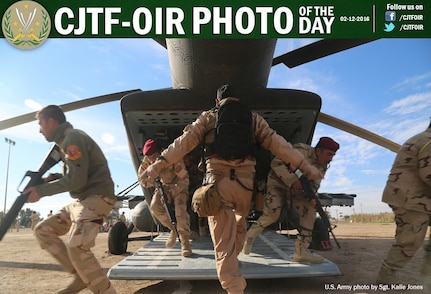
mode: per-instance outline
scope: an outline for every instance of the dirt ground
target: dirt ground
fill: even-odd
[[[407,291],[402,288],[408,284],[422,286],[423,282],[419,273],[424,251],[420,249],[399,276],[399,285],[398,289],[389,290],[382,288],[375,290],[370,289],[375,286],[375,279],[381,263],[393,241],[395,229],[394,224],[376,224],[338,223],[334,232],[341,246],[340,250],[334,245],[334,249],[327,251],[319,251],[318,253],[337,264],[343,274],[342,276],[330,277],[280,279],[248,280],[246,294],[265,293],[325,293],[329,292],[346,293],[398,293],[402,292],[417,293],[426,293],[420,290]],[[61,268],[49,254],[40,248],[30,229],[22,229],[18,232],[8,232],[0,243],[0,293],[4,294],[27,293],[50,294],[72,281],[68,273],[63,272]],[[213,294],[224,293],[217,281],[190,281],[136,280],[130,281],[114,280],[113,283],[119,294],[142,293],[149,293],[166,294],[170,293]],[[122,256],[108,254],[107,245],[108,233],[100,233],[97,239],[97,244],[93,251],[106,271],[126,256],[144,245],[147,241],[141,240],[128,243],[128,253]],[[146,234],[141,232],[131,233],[130,237],[138,237]],[[84,289],[83,294],[92,293]]]

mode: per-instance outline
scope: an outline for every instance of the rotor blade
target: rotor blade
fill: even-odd
[[[394,142],[362,128],[337,118],[321,112],[318,117],[318,121],[320,122],[336,128],[357,136],[364,139],[374,143],[382,147],[386,148],[395,153],[399,151],[400,145]]]
[[[273,59],[272,66],[282,63],[286,65],[287,67],[292,68],[320,58],[352,48],[375,40],[377,39],[323,39],[284,54]]]
[[[60,105],[60,106],[64,112],[75,110],[82,108],[119,100],[127,94],[134,92],[141,91],[140,89],[131,90],[115,93],[94,97]],[[26,123],[36,120],[35,116],[37,112],[32,112],[26,114],[14,117],[0,121],[0,130],[9,128]]]
[[[166,49],[167,49],[166,40],[167,39],[152,39],[155,41],[165,48]]]

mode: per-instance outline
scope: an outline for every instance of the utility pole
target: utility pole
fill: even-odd
[[[9,144],[8,156],[7,165],[6,181],[5,190],[4,206],[3,215],[3,219],[6,214],[6,208],[7,196],[8,182],[9,166],[10,158],[10,154],[11,146],[13,146],[17,143],[16,142],[10,139],[6,138],[5,137],[5,141],[8,145]]]

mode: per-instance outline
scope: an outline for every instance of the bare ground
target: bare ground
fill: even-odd
[[[252,280],[248,280],[247,294],[264,293],[325,293],[329,292],[346,293],[399,293],[403,292],[416,293],[426,293],[419,290],[406,291],[401,288],[409,284],[422,286],[423,282],[419,273],[424,251],[420,249],[399,276],[400,288],[385,291],[383,287],[374,291],[370,287],[376,286],[375,279],[381,263],[393,241],[395,229],[395,224],[377,224],[339,223],[334,231],[341,247],[326,251],[317,252],[337,264],[343,274],[342,276],[330,277]],[[70,274],[64,272],[52,257],[45,251],[40,248],[30,229],[22,229],[18,232],[9,232],[0,243],[0,293],[4,294],[27,293],[51,294],[68,284],[71,280]],[[113,283],[119,294],[142,293],[149,293],[166,294],[171,293],[212,294],[225,293],[220,287],[218,281],[178,281],[148,280],[128,281],[114,280]],[[127,255],[141,247],[148,241],[134,241],[128,243],[128,253],[122,256],[108,254],[107,245],[108,233],[100,233],[93,251],[103,267],[106,271],[121,260]],[[142,236],[147,233],[138,232],[130,234],[130,238]],[[92,293],[84,289],[83,294]],[[349,292],[348,287],[352,287]]]

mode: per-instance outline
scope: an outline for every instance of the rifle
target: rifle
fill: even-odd
[[[44,181],[42,177],[48,170],[58,163],[61,159],[61,152],[59,147],[55,143],[50,149],[45,159],[41,164],[37,171],[27,171],[24,176],[20,183],[18,188],[18,192],[21,193],[16,199],[6,215],[4,217],[0,225],[0,242],[14,221],[17,217],[22,208],[28,199],[28,194],[23,194],[23,191],[30,187],[42,184]],[[28,181],[24,188],[20,191],[19,187],[23,186],[24,179],[28,179]]]
[[[295,174],[299,179],[304,190],[304,191],[306,198],[312,199],[316,201],[315,207],[321,218],[323,223],[333,237],[334,241],[339,249],[341,248],[333,232],[332,227],[329,220],[327,215],[323,209],[319,198],[316,192],[314,192],[311,186],[311,184],[308,178],[298,169],[297,168],[294,172]]]
[[[168,202],[168,198],[164,191],[160,178],[155,178],[155,182],[161,193],[162,198],[164,206],[165,209],[168,215],[170,223],[171,223],[176,234],[177,234],[178,240],[181,244],[180,236],[177,229],[175,211],[174,203],[170,203]]]

